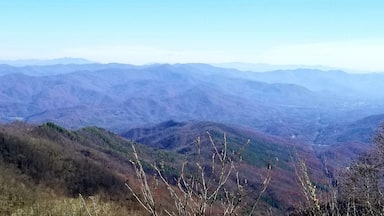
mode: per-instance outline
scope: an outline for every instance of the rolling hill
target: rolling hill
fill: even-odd
[[[267,191],[269,203],[279,209],[289,208],[295,201],[303,198],[299,193],[295,193],[300,190],[296,181],[296,176],[294,166],[294,158],[298,155],[306,160],[309,166],[313,171],[311,174],[313,179],[320,185],[325,184],[326,180],[321,160],[317,157],[316,153],[306,144],[294,139],[284,139],[244,128],[234,127],[212,122],[182,122],[168,121],[149,127],[139,128],[135,128],[123,133],[122,136],[150,146],[159,149],[164,149],[182,154],[191,155],[196,151],[196,137],[201,137],[201,149],[211,153],[210,143],[206,133],[208,131],[220,146],[223,142],[223,134],[226,133],[228,149],[235,152],[244,148],[241,154],[246,168],[240,172],[249,180],[251,184],[257,185],[260,178],[255,178],[262,172],[268,164],[274,164],[275,173],[274,173],[271,184]],[[210,153],[205,155],[206,158],[210,158]],[[249,144],[243,147],[249,138]],[[287,190],[287,186],[293,190]],[[287,196],[281,196],[278,194],[284,194]],[[275,164],[276,158],[279,161]],[[252,177],[251,173],[256,176]]]
[[[93,205],[98,205],[99,210],[95,211],[102,215],[108,214],[113,215],[144,214],[139,205],[134,199],[125,184],[129,181],[134,187],[136,183],[133,178],[134,172],[130,161],[133,157],[131,148],[132,142],[122,138],[102,128],[92,127],[83,128],[75,131],[71,131],[50,122],[40,125],[32,125],[19,122],[0,126],[0,178],[2,193],[0,197],[0,214],[7,215],[17,212],[24,215],[38,214],[43,215],[63,215],[72,214],[81,215],[86,214],[84,207],[90,204],[81,204],[82,200],[76,198],[80,194],[86,199],[93,199]],[[178,155],[167,152],[157,150],[135,143],[136,148],[142,158],[146,159],[148,171],[149,164],[160,159],[165,165],[178,160]]]
[[[128,178],[131,184],[135,184],[134,172],[130,162],[133,158],[131,146],[132,142],[104,129],[95,127],[88,127],[77,130],[68,130],[58,125],[51,123],[35,126],[19,122],[0,126],[0,166],[12,168],[16,171],[6,175],[16,179],[22,178],[23,184],[28,184],[32,187],[41,187],[43,191],[51,190],[60,197],[75,197],[80,193],[84,195],[102,196],[107,202],[118,203],[130,209],[139,207],[132,201],[124,201],[132,198],[124,185]],[[242,129],[231,128],[218,124],[205,122],[195,123],[178,123],[170,121],[158,125],[157,129],[150,129],[158,132],[162,131],[163,135],[171,130],[177,131],[178,136],[184,130],[191,130],[188,134],[191,140],[197,130],[208,130],[220,149],[223,139],[221,134],[223,130],[228,131],[228,152],[238,152],[248,137],[252,139],[243,154],[244,161],[240,162],[238,170],[240,177],[248,179],[248,187],[255,191],[260,190],[260,183],[268,163],[272,164],[274,170],[271,184],[267,191],[262,205],[272,206],[276,212],[282,212],[295,203],[290,202],[289,196],[295,197],[296,201],[303,198],[297,192],[298,186],[294,180],[295,175],[289,155],[289,145],[278,138],[252,132]],[[134,144],[149,174],[153,173],[149,165],[154,162],[165,165],[164,175],[172,179],[179,171],[182,161],[187,157],[191,165],[197,160],[194,150],[188,150],[173,146],[175,142],[170,141],[170,145],[162,150],[146,146],[156,146],[152,144],[145,145],[135,142]],[[296,150],[307,157],[309,166],[317,167],[321,164],[310,151],[301,145]],[[203,160],[208,163],[211,159],[212,147],[206,146],[201,148]],[[202,145],[207,144],[207,136],[202,137]],[[314,175],[322,176],[321,168]],[[235,184],[236,180],[231,177],[230,184]],[[275,164],[274,159],[279,157],[279,162]],[[255,198],[250,195],[246,200]],[[181,143],[188,148],[189,144]],[[323,181],[317,178],[319,184]],[[283,193],[287,196],[278,196]],[[164,197],[168,194],[164,192]]]

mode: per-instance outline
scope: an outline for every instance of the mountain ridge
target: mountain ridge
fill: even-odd
[[[381,82],[382,75],[365,75],[347,74],[339,71],[297,70],[262,73],[249,73],[231,69],[224,69],[204,64],[160,64],[139,66],[119,64],[87,64],[80,65],[29,66],[19,68],[7,66],[0,66],[0,70],[7,74],[0,76],[0,122],[8,122],[17,119],[35,123],[51,121],[72,129],[93,125],[107,128],[117,132],[130,128],[160,123],[172,119],[176,121],[210,121],[247,127],[285,138],[295,137],[308,142],[313,142],[317,133],[325,127],[354,121],[383,111],[384,103],[380,98],[384,98],[378,86]],[[354,83],[361,82],[360,86],[356,87],[354,91],[349,91],[349,82]],[[376,80],[369,89],[360,91],[372,79]],[[355,90],[360,92],[354,95]]]
[[[76,130],[69,130],[59,125],[49,122],[39,125],[31,125],[20,122],[0,126],[0,166],[5,165],[13,167],[20,172],[34,180],[38,180],[45,187],[65,192],[66,196],[75,196],[79,193],[86,195],[96,195],[104,191],[105,199],[119,201],[122,205],[130,195],[123,183],[135,184],[134,175],[131,165],[134,158],[131,145],[135,146],[150,181],[154,172],[150,164],[162,164],[163,175],[167,178],[173,179],[177,177],[182,161],[187,159],[192,166],[196,161],[202,159],[203,164],[208,166],[212,157],[212,146],[204,144],[209,137],[202,137],[201,156],[197,157],[196,153],[186,152],[181,153],[170,150],[163,150],[149,147],[144,143],[142,144],[125,139],[105,129],[97,127],[87,127]],[[273,181],[268,189],[262,206],[270,205],[276,210],[280,212],[294,204],[286,197],[289,196],[297,196],[297,192],[291,188],[297,188],[291,162],[287,153],[287,148],[280,144],[266,141],[253,141],[245,147],[249,150],[240,152],[246,137],[232,137],[235,133],[225,126],[220,126],[228,130],[227,139],[228,156],[236,158],[236,153],[241,153],[243,158],[238,166],[240,176],[247,179],[249,187],[253,190],[259,190],[261,177],[269,163],[278,157],[279,163],[273,164],[276,174]],[[208,128],[217,147],[221,149],[223,145],[223,136],[215,123],[196,123],[197,128],[204,124]],[[296,150],[306,156],[310,167],[319,167],[319,162],[307,148],[298,146]],[[187,124],[169,121],[158,125],[164,129],[172,127],[182,127]],[[290,185],[289,187],[280,187],[282,183]],[[166,190],[159,195],[167,196]],[[322,175],[316,171],[315,175]],[[283,192],[286,196],[279,196]],[[231,180],[235,184],[235,178]]]
[[[60,65],[79,64],[84,64],[95,63],[92,61],[90,61],[86,59],[82,58],[62,57],[64,58],[46,59],[28,59],[8,60],[0,60],[0,64],[5,64],[19,67],[28,66],[35,65],[33,66],[40,65],[40,66],[47,65]]]

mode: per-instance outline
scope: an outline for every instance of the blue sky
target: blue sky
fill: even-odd
[[[192,1],[172,0],[93,0],[67,0],[63,1],[45,0],[13,0],[0,2],[0,59],[20,59],[27,58],[42,59],[64,57],[81,57],[103,62],[121,62],[139,64],[154,62],[204,62],[208,63],[239,62],[281,64],[320,65],[366,70],[384,70],[384,27],[384,1],[374,0],[221,0],[196,0]]]

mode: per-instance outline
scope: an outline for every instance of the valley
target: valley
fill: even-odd
[[[248,187],[255,191],[262,192],[262,181],[270,166],[274,166],[271,181],[263,195],[259,210],[271,208],[274,214],[281,214],[303,206],[305,198],[300,192],[300,186],[296,180],[298,158],[303,158],[306,162],[313,184],[319,186],[319,198],[325,202],[329,173],[341,169],[372,147],[371,140],[384,119],[384,93],[379,89],[384,80],[383,74],[350,74],[340,71],[324,71],[312,69],[294,69],[263,72],[239,71],[235,69],[214,67],[206,64],[157,64],[138,66],[122,64],[101,64],[84,62],[83,64],[34,65],[20,66],[0,65],[0,81],[1,165],[19,170],[9,176],[26,176],[28,184],[38,185],[46,190],[54,190],[58,197],[74,198],[79,193],[89,196],[102,196],[112,205],[122,205],[128,198],[127,211],[141,209],[123,183],[128,179],[132,179],[135,173],[130,161],[134,160],[131,144],[137,148],[149,175],[157,176],[150,164],[160,163],[167,167],[164,175],[170,179],[178,177],[183,159],[187,158],[192,165],[196,160],[196,138],[201,136],[201,154],[205,162],[210,161],[213,151],[206,133],[208,131],[217,143],[223,144],[223,133],[227,136],[228,146],[233,158],[249,138],[249,143],[244,149],[238,171],[241,178],[246,179]],[[43,158],[53,165],[48,167],[34,158]],[[230,188],[236,186],[236,180],[231,177],[228,182]],[[244,199],[251,203],[252,197],[248,196]],[[82,173],[84,169],[95,171]],[[134,187],[139,187],[135,180]]]
[[[0,216],[259,216],[384,216],[384,28],[384,1],[375,0],[357,1],[336,1],[270,0],[266,1],[230,0],[191,1],[169,0],[161,1],[13,0],[0,2]]]

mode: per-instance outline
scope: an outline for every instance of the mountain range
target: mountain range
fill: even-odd
[[[74,58],[64,57],[66,58],[48,59],[50,60],[40,59],[29,59],[9,60],[0,60],[0,64],[16,66],[22,67],[20,66],[40,65],[40,66],[47,65],[59,65],[78,64],[78,65],[85,64],[89,64],[94,62],[81,58]]]
[[[244,72],[201,64],[161,64],[138,66],[119,64],[90,64],[74,65],[63,65],[33,66],[16,67],[5,65],[0,65],[0,98],[1,122],[17,120],[39,123],[47,121],[53,121],[70,128],[77,128],[90,125],[95,125],[119,132],[129,128],[154,124],[170,120],[181,121],[197,120],[218,122],[252,128],[275,135],[286,137],[295,136],[311,142],[319,129],[337,123],[351,123],[365,117],[383,112],[384,103],[382,99],[384,95],[380,89],[380,85],[384,80],[383,74],[349,74],[339,71],[300,70],[278,71],[260,73]]]
[[[18,169],[24,174],[40,180],[46,177],[37,175],[35,171],[43,168],[48,170],[44,175],[52,175],[54,181],[61,181],[53,174],[61,171],[45,167],[44,163],[39,163],[31,170],[19,165],[28,157],[50,157],[64,149],[64,157],[81,167],[85,164],[108,176],[109,180],[121,183],[123,175],[134,172],[126,167],[132,158],[131,144],[136,144],[146,163],[146,170],[153,174],[149,167],[152,162],[167,162],[170,179],[174,174],[184,157],[194,158],[196,138],[201,137],[204,158],[209,161],[213,150],[208,147],[207,131],[220,143],[226,133],[231,152],[238,151],[244,143],[250,142],[243,154],[241,175],[247,178],[254,189],[259,189],[260,176],[274,159],[278,160],[273,181],[264,198],[265,203],[281,211],[295,204],[286,197],[298,197],[293,158],[296,153],[305,159],[311,170],[311,176],[319,187],[325,184],[324,169],[333,170],[345,165],[352,159],[370,148],[371,138],[384,119],[384,92],[380,90],[384,79],[384,74],[350,74],[339,70],[295,69],[260,72],[242,71],[203,64],[156,64],[139,66],[123,64],[104,64],[70,61],[70,64],[52,62],[42,65],[0,65],[0,119],[2,136],[0,162]],[[77,193],[85,189],[68,177],[69,190],[64,193]],[[40,150],[30,155],[27,150],[32,148],[37,139]],[[101,163],[113,168],[113,172],[106,171]],[[97,176],[91,177],[102,182],[106,180]],[[16,143],[18,148],[7,148]],[[108,192],[109,186],[101,189]],[[70,177],[74,173],[64,173]],[[285,197],[278,194],[290,194]],[[45,144],[50,153],[45,151]],[[54,183],[44,182],[49,185]]]

